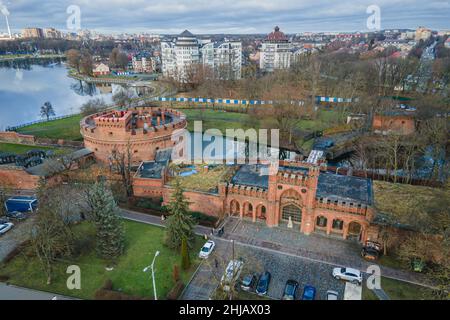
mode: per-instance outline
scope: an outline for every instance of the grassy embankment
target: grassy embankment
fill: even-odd
[[[26,252],[15,257],[12,261],[0,267],[0,276],[9,278],[8,282],[15,285],[86,299],[93,299],[95,293],[108,279],[112,280],[113,289],[128,294],[142,297],[153,298],[153,287],[150,273],[144,273],[143,269],[150,264],[156,251],[161,251],[155,262],[155,277],[158,297],[163,300],[174,285],[172,273],[174,264],[181,265],[181,258],[178,252],[168,248],[164,244],[164,236],[165,232],[163,228],[124,220],[126,243],[126,251],[118,260],[113,271],[106,271],[107,262],[97,257],[95,250],[95,231],[93,225],[89,223],[83,223],[74,227],[75,234],[77,238],[76,248],[79,254],[62,259],[55,265],[52,284],[46,285],[46,277],[43,272],[38,258]],[[78,265],[81,269],[81,290],[69,290],[66,285],[67,277],[66,270],[69,265]],[[192,267],[186,271],[180,270],[180,276],[183,282],[187,283],[199,263],[196,255],[203,243],[198,236],[191,252]]]

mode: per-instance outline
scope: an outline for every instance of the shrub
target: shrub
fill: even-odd
[[[102,288],[102,289],[107,290],[112,290],[113,288],[113,284],[111,279],[107,279],[104,284]]]
[[[0,275],[0,282],[7,282],[10,278],[10,276],[8,275]]]
[[[180,273],[178,265],[175,264],[173,267],[173,274],[172,274],[174,282],[178,282],[180,279]]]
[[[197,223],[207,226],[214,226],[218,219],[217,217],[208,215],[200,212],[190,212],[191,216],[195,219]]]
[[[189,269],[190,265],[190,260],[187,242],[186,238],[184,238],[182,239],[181,248],[181,260],[182,258],[181,264],[183,269],[185,270]]]
[[[184,283],[180,280],[176,282],[174,286],[167,295],[166,298],[168,300],[177,300],[181,294],[184,289],[185,286]]]

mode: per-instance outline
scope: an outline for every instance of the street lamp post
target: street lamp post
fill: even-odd
[[[145,267],[143,270],[143,272],[147,272],[150,268],[151,269],[152,277],[153,286],[154,294],[154,300],[157,300],[157,296],[155,280],[154,271],[154,265],[156,257],[161,253],[158,251],[156,251],[155,255],[152,262],[150,266]]]

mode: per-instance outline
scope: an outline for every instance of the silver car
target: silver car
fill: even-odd
[[[351,268],[334,268],[332,274],[334,278],[339,280],[341,279],[356,284],[361,285],[363,280],[361,272],[359,270]]]
[[[14,225],[13,223],[8,223],[10,222],[4,224],[0,224],[0,235],[4,234],[10,230]]]

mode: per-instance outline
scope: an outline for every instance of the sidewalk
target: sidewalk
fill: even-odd
[[[121,208],[122,216],[126,219],[138,222],[164,227],[166,222],[161,220],[161,217],[148,214],[142,213]],[[197,235],[210,235],[212,231],[212,228],[199,225],[196,225],[194,230]]]
[[[0,300],[78,300],[78,299],[46,292],[30,289],[4,284],[6,283],[0,283]]]

